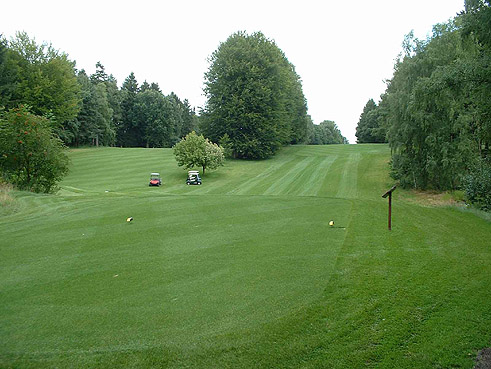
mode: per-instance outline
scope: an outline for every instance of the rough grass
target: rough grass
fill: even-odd
[[[149,367],[190,368],[351,368],[355,367],[400,368],[471,368],[477,351],[491,344],[491,275],[490,222],[453,207],[423,206],[398,189],[394,194],[393,232],[386,231],[387,203],[380,196],[391,184],[387,176],[388,147],[381,145],[288,147],[273,159],[256,162],[230,161],[218,171],[206,173],[202,186],[185,186],[185,171],[178,168],[170,150],[104,148],[71,151],[73,167],[57,195],[16,194],[23,208],[17,213],[0,218],[0,320],[0,367],[114,368]],[[149,173],[160,171],[164,182],[161,188],[148,188]],[[135,218],[131,224],[125,221],[128,216]],[[326,225],[333,218],[336,227]]]
[[[4,183],[3,184],[0,179],[0,216],[7,215],[11,214],[18,210],[19,205],[12,194],[13,188],[10,184]]]

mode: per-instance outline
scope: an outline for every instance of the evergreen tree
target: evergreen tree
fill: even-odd
[[[144,138],[143,140],[144,133],[139,126],[139,120],[136,105],[136,99],[139,88],[136,78],[132,71],[125,80],[122,86],[121,91],[122,100],[121,103],[121,123],[118,127],[117,136],[117,144],[122,146],[131,147],[144,146]]]

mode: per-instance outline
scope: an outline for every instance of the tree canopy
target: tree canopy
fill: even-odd
[[[312,124],[311,128],[309,144],[314,145],[342,144],[347,144],[348,140],[343,136],[342,136],[341,132],[337,126],[334,121],[325,120],[318,125]]]
[[[43,43],[39,45],[24,32],[18,32],[10,42],[2,42],[4,51],[3,61],[0,58],[1,68],[5,74],[2,89],[2,97],[1,102],[5,108],[13,108],[21,104],[28,105],[33,113],[39,115],[50,115],[56,131],[61,138],[69,139],[70,133],[66,131],[66,124],[79,113],[80,89],[75,73],[75,62],[69,60],[68,55],[55,49],[51,44]]]
[[[383,120],[384,115],[382,114],[383,108],[378,106],[371,98],[366,104],[361,115],[356,128],[357,143],[381,143],[386,142],[386,129]]]
[[[207,101],[202,116],[201,129],[206,136],[217,143],[226,134],[233,154],[237,158],[260,159],[270,157],[284,144],[304,142],[306,138],[308,126],[306,102],[302,91],[301,82],[293,66],[274,42],[268,39],[260,32],[249,35],[243,32],[239,32],[232,35],[218,47],[209,60],[210,66],[205,75],[205,90]]]
[[[489,147],[491,139],[491,9],[489,0],[466,0],[465,11],[447,23],[435,25],[431,36],[424,40],[416,39],[411,31],[403,40],[403,52],[396,61],[392,78],[387,83],[387,88],[378,106],[370,99],[361,115],[357,130],[358,142],[377,142],[386,137],[392,150],[391,175],[406,187],[443,190],[461,188],[464,179],[480,162],[479,172],[490,173],[482,167],[489,165]]]
[[[0,117],[0,168],[3,179],[21,189],[31,190],[37,192],[50,192],[55,188],[57,183],[68,172],[68,158],[65,152],[65,147],[62,142],[53,131],[51,122],[47,119],[30,113],[26,107],[22,106],[2,113]]]
[[[224,164],[224,151],[222,147],[211,142],[202,135],[198,135],[193,131],[187,135],[173,147],[174,152],[178,165],[190,169],[196,167],[201,167],[204,175],[206,169],[216,169]]]

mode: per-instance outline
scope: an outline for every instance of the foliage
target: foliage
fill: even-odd
[[[366,104],[360,117],[359,121],[357,125],[355,134],[357,138],[357,143],[381,143],[386,142],[386,130],[383,124],[382,113],[382,107],[377,106],[373,99],[370,99]]]
[[[69,60],[67,54],[58,51],[50,44],[43,43],[39,45],[24,32],[19,32],[8,44],[7,60],[3,64],[8,76],[12,76],[7,87],[9,94],[8,98],[3,97],[3,105],[8,108],[17,107],[20,103],[30,106],[34,114],[41,115],[49,115],[56,124],[55,129],[57,133],[65,142],[69,142],[72,138],[71,132],[65,128],[67,123],[75,117],[79,111],[80,89],[75,73],[75,63]]]
[[[334,121],[325,120],[318,125],[312,124],[312,128],[311,128],[309,144],[314,145],[340,144],[347,144],[348,142],[346,138],[342,136],[341,132],[337,126]]]
[[[224,164],[224,151],[222,147],[211,142],[202,135],[197,135],[194,131],[190,133],[174,146],[173,149],[178,165],[183,166],[188,169],[195,167],[202,167],[203,173],[204,175],[206,169],[216,169]]]
[[[16,88],[18,77],[18,69],[15,64],[12,51],[9,49],[7,40],[3,38],[0,33],[0,107],[9,105],[13,98]]]
[[[412,33],[406,36],[403,44],[405,53],[396,63],[394,74],[388,85],[380,105],[384,107],[382,117],[382,122],[390,122],[388,137],[393,154],[391,163],[393,176],[404,186],[425,189],[437,189],[442,190],[458,188],[470,165],[478,158],[487,156],[491,139],[491,83],[490,54],[484,43],[478,41],[478,31],[474,32],[471,24],[482,11],[489,12],[489,6],[482,5],[476,13],[466,13],[447,23],[434,26],[432,36],[423,41],[414,38]]]
[[[167,96],[163,95],[157,83],[144,82],[140,87],[135,76],[132,72],[124,81],[121,91],[121,121],[117,125],[117,144],[121,146],[140,147],[171,147],[196,126],[196,115],[187,100],[181,101],[177,95],[173,93]]]
[[[84,70],[78,72],[78,81],[82,90],[81,110],[77,116],[72,122],[73,139],[71,143],[77,146],[87,144],[97,146],[102,145],[109,146],[115,144],[115,128],[113,122],[113,110],[111,109],[108,97],[106,82],[95,79],[87,76]]]
[[[52,192],[57,184],[68,171],[68,158],[65,152],[65,147],[62,142],[53,132],[50,121],[31,113],[22,105],[20,108],[15,108],[3,113],[0,119],[0,167],[4,179],[21,189],[26,189],[36,192]]]
[[[207,101],[202,116],[201,128],[203,133],[212,140],[217,142],[227,133],[233,156],[240,158],[259,159],[271,157],[282,144],[304,142],[307,133],[306,104],[299,77],[296,73],[293,66],[274,42],[268,39],[260,32],[248,35],[242,31],[232,35],[222,43],[209,59],[210,67],[205,76],[205,90]]]
[[[464,188],[467,200],[476,205],[481,209],[487,211],[491,211],[491,162],[488,160],[481,160],[476,164],[472,166],[470,172],[463,178],[463,188]]]
[[[197,128],[198,118],[187,100],[182,101],[176,94],[164,95],[158,84],[145,81],[140,87],[133,72],[128,76],[119,90],[116,78],[107,73],[102,62],[96,62],[96,72],[89,76],[83,69],[75,74],[75,62],[70,61],[66,54],[55,49],[51,44],[43,43],[39,45],[23,31],[9,42],[0,36],[0,107],[13,108],[25,103],[34,114],[49,118],[57,135],[67,144],[72,146],[87,145],[100,146],[171,147],[188,133]]]

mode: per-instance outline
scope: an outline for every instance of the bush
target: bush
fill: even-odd
[[[48,119],[32,114],[26,107],[22,106],[2,113],[0,117],[0,168],[3,179],[21,189],[48,193],[54,190],[58,181],[67,173],[69,160],[65,152],[66,148],[62,142],[52,131],[51,123]]]
[[[491,211],[491,160],[481,160],[470,170],[469,174],[464,177],[463,182],[463,187],[465,191],[466,197],[470,203],[477,205],[481,209],[487,211]]]

